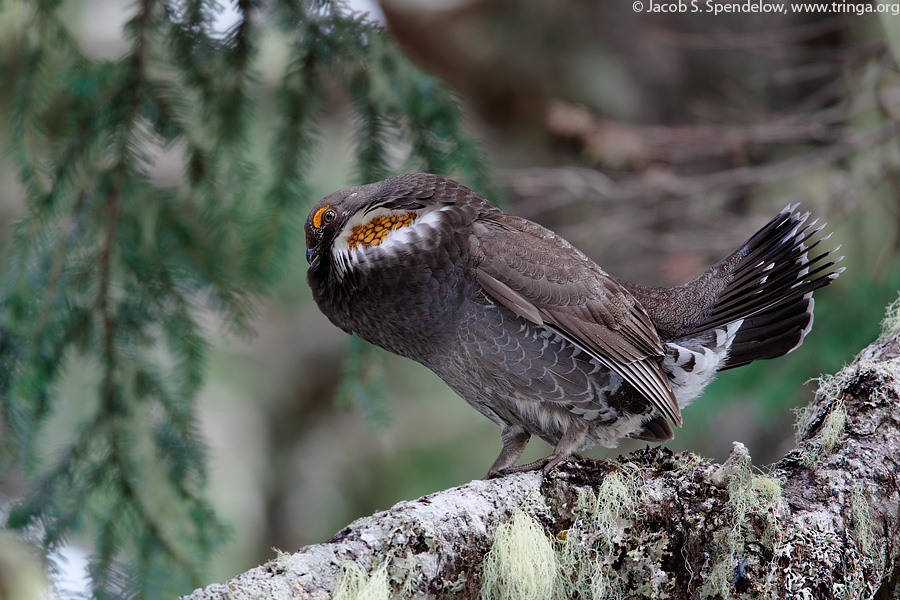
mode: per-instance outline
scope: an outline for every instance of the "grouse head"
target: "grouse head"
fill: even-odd
[[[459,226],[462,221],[472,221],[479,212],[497,210],[485,200],[460,184],[439,176],[424,174],[405,174],[383,181],[337,191],[320,200],[311,211],[305,223],[307,260],[310,264],[309,277],[335,277],[339,279],[362,264],[375,264],[379,257],[414,252],[416,241],[428,237],[429,229],[440,224]]]
[[[374,243],[374,236],[370,239],[366,233],[374,231],[374,225],[370,228],[365,217],[378,208],[373,205],[373,199],[371,194],[366,193],[365,186],[361,186],[342,190],[331,194],[319,201],[310,213],[305,224],[306,242],[307,247],[306,256],[309,263],[311,272],[329,268],[334,262],[334,252],[336,243],[340,252],[356,248],[367,239]]]

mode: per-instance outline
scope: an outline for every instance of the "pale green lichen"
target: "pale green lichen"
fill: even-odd
[[[621,586],[616,573],[606,562],[609,553],[597,547],[603,545],[602,540],[592,528],[588,521],[579,520],[562,536],[559,548],[559,564],[562,581],[570,582],[571,594],[559,594],[560,597],[589,598],[618,598]]]
[[[847,415],[846,410],[842,402],[833,407],[831,411],[826,418],[823,426],[818,435],[820,439],[823,452],[830,453],[840,440],[843,434],[846,425]]]
[[[347,561],[342,566],[337,587],[331,600],[390,600],[391,594],[387,571],[387,562],[382,563],[374,568],[368,576],[355,562]]]
[[[617,554],[618,545],[624,542],[626,529],[632,526],[640,513],[639,492],[636,467],[629,464],[621,464],[617,470],[608,474],[595,493],[589,489],[581,489],[573,512],[575,521],[565,534],[559,536],[559,563],[563,581],[571,582],[571,588],[565,597],[600,599],[622,598],[624,591],[623,582],[612,565]],[[648,571],[654,569],[650,566],[644,565]]]
[[[584,531],[588,528],[587,521],[592,518],[596,505],[596,497],[590,489],[584,488],[579,491],[577,500],[572,512],[576,518],[570,528],[557,534],[558,546],[558,562],[562,578],[571,582],[574,597],[584,597],[583,591],[589,590],[591,586],[590,568],[584,568],[589,561],[589,556],[592,552],[590,540]]]
[[[411,597],[419,588],[419,584],[422,578],[422,573],[418,567],[419,563],[411,550],[407,550],[406,557],[403,562],[404,568],[402,574],[402,582],[400,586],[401,595],[405,598]],[[426,537],[426,545],[428,543]]]
[[[754,475],[750,453],[733,453],[729,460],[730,466],[727,485],[729,497],[724,508],[726,518],[723,530],[716,535],[717,550],[714,561],[701,591],[703,595],[729,597],[730,591],[729,587],[734,575],[734,571],[749,540],[755,536],[750,519],[752,515],[764,515],[766,526],[762,536],[758,541],[774,551],[780,540],[780,532],[774,510],[781,493],[781,481],[765,475]]]
[[[676,469],[687,471],[692,470],[702,462],[702,457],[690,451],[683,451],[677,455],[675,462]]]
[[[867,588],[866,571],[875,568],[877,563],[874,545],[872,511],[865,494],[862,484],[857,482],[852,488],[850,494],[850,530],[857,552],[845,552],[841,564],[843,572],[843,584],[846,590],[845,598],[856,598],[865,597]],[[875,576],[872,580],[879,581],[883,578]]]
[[[628,466],[624,465],[619,470],[609,473],[604,479],[597,492],[591,512],[592,517],[598,533],[603,539],[611,541],[622,535],[626,524],[626,520],[633,519],[636,515],[638,503],[637,496],[637,483],[633,474]]]
[[[812,467],[816,465],[822,457],[831,453],[842,437],[846,426],[847,414],[843,402],[838,399],[826,417],[822,426],[816,436],[810,440],[804,451],[802,461],[805,466]]]
[[[842,412],[833,416],[829,414],[827,418],[831,418],[831,422],[826,424],[818,434],[821,439],[823,433],[828,442],[836,442],[843,430],[843,425],[846,419],[846,413],[843,409],[842,395],[845,388],[858,377],[859,365],[845,367],[835,375],[827,374],[810,380],[806,383],[818,383],[814,402],[801,408],[795,409],[797,417],[795,425],[795,437],[798,444],[802,442],[808,437],[812,421],[817,412],[816,407],[823,402],[831,403],[831,413],[840,408]],[[813,443],[818,447],[808,449],[814,453],[824,448],[820,443],[824,440],[820,439]],[[819,452],[815,456],[816,460],[823,452]],[[833,443],[828,451],[833,447]]]
[[[485,600],[548,600],[557,594],[559,565],[553,544],[537,521],[518,509],[510,522],[499,525],[495,533],[492,546],[483,563],[481,597]]]
[[[799,443],[803,442],[806,437],[812,416],[815,412],[813,403],[810,403],[803,406],[793,409],[796,418],[794,426],[795,441],[799,444]]]
[[[442,580],[443,584],[443,589],[450,594],[456,594],[462,592],[465,588],[468,581],[468,573],[465,571],[460,571],[454,580]]]
[[[861,483],[856,483],[853,488],[851,494],[851,510],[853,530],[853,536],[859,550],[863,555],[872,556],[874,547],[872,532],[873,522],[872,512]]]
[[[816,379],[818,386],[814,403],[797,410],[797,421],[795,425],[795,433],[798,444],[806,441],[803,449],[801,461],[805,466],[814,467],[822,457],[830,453],[842,438],[846,426],[847,414],[842,395],[844,391],[859,375],[860,369],[867,367],[863,361],[852,367],[846,367],[834,375],[823,375]],[[823,402],[830,403],[830,409],[816,435],[808,440],[813,418],[817,415],[816,406]]]
[[[900,297],[899,297],[886,307],[885,316],[881,324],[882,329],[881,334],[878,339],[879,343],[883,342],[900,332]]]
[[[769,506],[778,500],[781,494],[782,481],[779,479],[763,475],[752,476],[751,483],[751,488],[759,502],[759,506]]]
[[[272,560],[276,566],[276,568],[282,571],[288,571],[290,567],[291,554],[274,547],[271,549],[276,553],[276,557]]]

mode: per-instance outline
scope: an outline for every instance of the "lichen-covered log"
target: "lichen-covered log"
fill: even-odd
[[[754,467],[744,447],[739,442],[724,465],[657,448],[636,452],[615,463],[574,458],[547,477],[531,473],[472,483],[411,501],[354,522],[330,540],[275,559],[232,580],[195,591],[188,600],[259,598],[442,598],[447,597],[536,598],[653,598],[744,597],[807,599],[900,597],[900,336],[894,332],[865,349],[853,363],[834,376],[823,378],[815,400],[800,418],[797,447],[764,474]]]

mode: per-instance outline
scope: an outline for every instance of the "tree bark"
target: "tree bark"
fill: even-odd
[[[370,584],[388,586],[391,598],[475,598],[486,585],[491,597],[636,598],[760,597],[801,599],[862,598],[900,598],[900,483],[900,333],[892,332],[865,349],[848,368],[822,380],[815,399],[800,418],[797,446],[764,475],[753,469],[749,456],[739,442],[725,464],[714,464],[687,453],[674,454],[663,448],[640,450],[617,462],[570,459],[546,478],[535,472],[470,483],[409,501],[351,523],[330,540],[278,558],[225,582],[197,590],[185,599],[330,598],[343,576],[345,585],[355,576],[344,565],[354,562],[365,573],[377,571]],[[522,513],[541,528],[536,538],[511,533]],[[532,587],[537,576],[529,568],[553,573],[548,589]]]

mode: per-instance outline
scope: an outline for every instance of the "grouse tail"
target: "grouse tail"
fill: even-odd
[[[813,292],[831,283],[845,268],[833,268],[843,257],[832,258],[839,246],[813,256],[814,250],[831,235],[817,237],[825,225],[817,226],[817,221],[809,222],[810,212],[798,213],[796,204],[787,207],[734,252],[707,272],[718,276],[716,280],[726,282],[708,312],[687,331],[681,332],[679,337],[694,337],[717,330],[733,335],[724,364],[720,364],[719,370],[741,366],[756,360],[774,358],[787,354],[800,346],[812,327],[814,303]]]

